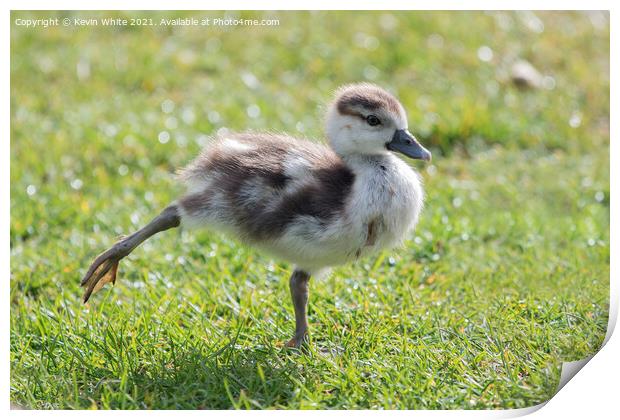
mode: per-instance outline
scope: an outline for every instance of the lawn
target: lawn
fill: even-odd
[[[231,16],[280,19],[277,27],[72,27],[27,28],[14,25],[15,18],[81,17],[222,17],[225,12],[79,12],[13,12],[11,18],[11,268],[10,291],[11,401],[27,408],[187,408],[369,408],[430,409],[527,407],[549,399],[558,384],[561,361],[583,358],[598,350],[606,331],[609,300],[609,24],[607,13],[325,12],[234,12]],[[432,165],[412,162],[424,179],[427,198],[420,224],[406,245],[334,270],[330,277],[310,283],[311,344],[304,353],[283,348],[295,325],[287,284],[291,267],[225,237],[205,231],[174,230],[155,237],[121,263],[119,280],[82,305],[79,281],[94,256],[113,243],[118,236],[138,229],[183,191],[172,174],[196,155],[209,134],[222,130],[267,129],[321,139],[323,106],[340,83],[369,80],[395,91],[408,111],[411,131],[434,152]],[[511,83],[511,65],[518,59],[528,60],[543,75],[541,86],[525,89]]]

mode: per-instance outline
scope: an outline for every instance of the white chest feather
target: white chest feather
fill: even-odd
[[[361,238],[358,242],[359,255],[365,255],[379,249],[398,245],[406,238],[417,222],[423,203],[423,192],[418,175],[403,161],[388,154],[384,159],[374,162],[353,163],[356,175],[356,181],[348,210],[351,225],[356,227]]]
[[[423,204],[423,192],[418,175],[402,160],[389,155],[382,159],[376,160],[362,159],[358,161],[347,161],[347,165],[352,169],[355,175],[355,181],[341,216],[335,219],[329,224],[313,230],[311,241],[307,236],[308,230],[307,226],[313,224],[310,219],[305,224],[302,220],[289,228],[285,234],[269,246],[274,253],[296,263],[300,267],[310,272],[327,267],[345,263],[387,248],[399,245],[409,234],[417,222]]]

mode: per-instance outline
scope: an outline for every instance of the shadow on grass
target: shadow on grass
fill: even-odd
[[[186,409],[258,409],[268,407],[287,407],[302,379],[300,369],[295,361],[297,354],[293,354],[291,350],[266,347],[242,348],[238,346],[228,345],[222,349],[210,354],[198,348],[189,347],[170,358],[170,362],[157,366],[152,364],[139,366],[129,372],[126,385],[119,380],[106,381],[100,379],[94,390],[101,400],[108,399],[110,408]]]

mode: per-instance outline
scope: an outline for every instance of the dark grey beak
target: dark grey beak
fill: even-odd
[[[427,161],[431,161],[431,153],[420,144],[412,134],[405,129],[396,130],[391,141],[385,145],[388,150],[399,152],[413,159],[419,159]]]

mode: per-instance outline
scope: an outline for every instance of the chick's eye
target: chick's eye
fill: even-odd
[[[376,126],[380,124],[381,124],[381,122],[379,118],[377,116],[373,115],[368,115],[366,118],[367,123],[371,126]]]

